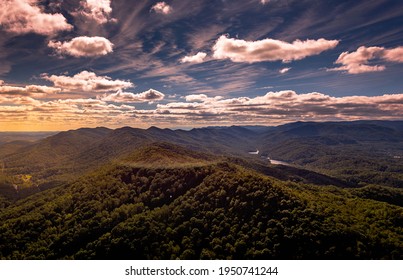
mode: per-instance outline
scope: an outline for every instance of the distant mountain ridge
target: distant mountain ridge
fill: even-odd
[[[61,184],[92,169],[129,156],[146,147],[151,148],[155,143],[170,145],[176,150],[186,149],[195,154],[202,153],[218,156],[225,156],[245,159],[253,168],[266,169],[266,174],[277,174],[278,178],[290,178],[293,172],[299,178],[309,176],[316,179],[318,183],[329,182],[339,186],[356,186],[360,184],[379,183],[395,187],[403,186],[403,178],[401,174],[403,153],[403,121],[355,121],[353,122],[297,122],[274,127],[248,126],[213,127],[197,128],[189,130],[175,130],[152,127],[145,129],[126,127],[110,129],[104,127],[76,129],[58,133],[35,142],[11,142],[0,146],[0,162],[8,175],[14,176],[27,174],[32,177],[32,185],[48,187]],[[163,157],[151,159],[143,158],[143,163],[164,165],[164,161],[173,163],[176,155],[168,154]],[[278,167],[276,172],[267,170],[269,162],[268,158],[289,162],[293,167]],[[334,177],[322,177],[297,170],[307,169],[319,174]],[[188,159],[189,163],[195,159],[189,156],[180,159],[184,165]],[[258,155],[251,155],[247,152],[256,148],[260,151]],[[279,168],[283,169],[280,173]]]

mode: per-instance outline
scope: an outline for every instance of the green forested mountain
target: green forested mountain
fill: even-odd
[[[335,187],[320,187],[276,180],[245,169],[237,165],[208,159],[208,156],[199,155],[195,157],[183,156],[192,163],[183,167],[180,158],[183,148],[176,152],[174,146],[160,144],[158,148],[146,148],[118,163],[106,166],[67,185],[39,193],[2,210],[0,218],[3,222],[0,228],[0,251],[3,258],[23,259],[27,258],[130,259],[147,259],[252,258],[401,258],[403,254],[403,208],[394,205],[364,198],[349,189],[339,189]],[[179,163],[153,167],[156,158],[163,160],[167,155],[175,157]]]
[[[7,150],[12,141],[0,146],[0,239],[0,258],[15,259],[225,259],[403,259],[403,209],[402,126],[400,122],[374,122],[349,123],[296,123],[278,127],[217,127],[196,129],[188,131],[153,128],[145,130],[126,127],[115,130],[100,128],[63,132],[38,141]],[[267,157],[286,162],[291,165],[271,165]],[[248,154],[257,149],[260,154]]]
[[[394,187],[403,187],[403,122],[377,121],[361,121],[359,122],[324,123],[295,123],[282,126],[260,135],[259,143],[263,143],[261,147],[262,151],[274,157],[301,167],[342,179],[357,187],[372,184],[384,185]]]

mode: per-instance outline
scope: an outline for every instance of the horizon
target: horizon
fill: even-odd
[[[128,128],[146,130],[153,128],[161,129],[178,130],[189,131],[194,129],[215,128],[245,127],[260,127],[264,128],[275,127],[279,127],[285,125],[299,123],[316,123],[314,124],[323,123],[323,124],[330,123],[343,123],[372,122],[403,122],[403,119],[399,120],[392,120],[372,119],[367,120],[354,120],[350,121],[346,120],[330,121],[293,121],[280,124],[276,125],[235,125],[237,124],[229,125],[215,125],[192,127],[161,127],[153,125],[146,127],[139,127],[124,125],[126,126],[114,127],[101,126],[91,127],[84,127],[86,126],[71,129],[63,130],[12,130],[6,131],[0,130],[0,133],[58,133],[70,131],[74,131],[82,129],[92,129],[105,128],[111,130],[116,130],[128,127]]]
[[[235,124],[248,125],[278,125],[294,121],[341,121],[375,119],[396,120],[403,119],[403,32],[403,2],[386,0],[365,1],[261,0],[216,0],[212,6],[211,1],[147,0],[132,1],[124,0],[89,1],[73,0],[61,1],[12,0],[0,2],[0,10],[5,11],[0,17],[0,131],[61,131],[85,126],[184,127],[222,126]]]

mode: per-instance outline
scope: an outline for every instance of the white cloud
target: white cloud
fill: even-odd
[[[107,39],[103,37],[92,37],[80,36],[82,37],[77,37],[68,42],[50,41],[48,44],[49,47],[54,49],[57,54],[62,55],[68,55],[76,57],[90,57],[107,55],[109,53],[113,52],[113,44]]]
[[[387,68],[383,65],[369,65],[370,61],[376,60],[381,61],[395,62],[402,63],[403,61],[403,47],[398,47],[391,49],[386,49],[382,47],[370,47],[360,46],[356,51],[352,52],[343,52],[338,58],[335,63],[337,64],[341,64],[342,66],[334,68],[328,69],[328,71],[345,71],[351,74],[357,74],[371,72],[376,72],[383,71]]]
[[[242,97],[226,99],[220,98],[216,99],[203,95],[190,95],[185,97],[186,102],[175,102],[164,104],[158,104],[157,109],[153,116],[160,114],[168,119],[170,118],[178,120],[181,118],[185,119],[190,123],[241,123],[239,124],[256,123],[263,124],[279,122],[281,123],[298,120],[344,120],[367,119],[399,119],[403,117],[403,94],[387,94],[379,96],[357,96],[335,97],[316,92],[300,94],[290,90],[275,92],[269,92],[265,95],[252,98],[248,97]]]
[[[87,71],[83,71],[73,76],[55,75],[42,74],[41,77],[46,80],[53,82],[54,86],[59,87],[64,91],[73,92],[73,91],[92,92],[107,92],[125,89],[130,88],[134,86],[130,81],[118,80],[113,80],[107,76],[97,76],[95,73]]]
[[[266,86],[258,88],[259,89],[272,89],[275,87],[273,86]]]
[[[217,59],[230,59],[234,62],[245,62],[249,63],[267,61],[278,61],[289,62],[295,60],[300,60],[309,56],[318,55],[324,51],[335,48],[339,42],[338,40],[327,40],[322,38],[317,40],[304,40],[306,41],[296,40],[292,43],[271,39],[265,39],[258,41],[248,41],[237,39],[229,38],[226,36],[222,35],[216,42],[213,48],[214,53],[213,56]]]
[[[288,71],[292,69],[291,67],[287,68],[283,68],[279,70],[279,72],[280,74],[284,74],[288,72]]]
[[[191,126],[249,124],[271,125],[300,120],[311,121],[377,119],[399,120],[403,118],[403,94],[388,94],[376,96],[356,96],[334,97],[321,93],[315,92],[299,94],[290,90],[285,90],[254,97],[241,97],[233,98],[213,97],[203,94],[185,96],[185,102],[172,102],[165,104],[157,104],[155,109],[137,109],[129,103],[143,102],[159,100],[163,97],[158,94],[147,92],[138,94],[126,93],[103,95],[94,98],[62,99],[46,101],[42,100],[37,100],[29,96],[5,95],[0,94],[0,122],[2,126],[12,128],[18,125],[35,129],[35,126],[46,124],[47,128],[59,129],[76,128],[84,126],[115,126],[134,125],[138,127],[143,126],[155,125],[172,127],[180,125]]]
[[[111,0],[84,0],[80,2],[80,9],[74,14],[76,15],[80,15],[88,19],[93,20],[98,24],[102,24],[107,23],[110,19],[110,15],[112,11],[111,4]]]
[[[380,47],[371,47],[367,48],[362,46],[357,49],[357,51],[349,53],[350,52],[343,52],[338,58],[335,63],[344,65],[343,66],[336,68],[330,70],[337,71],[346,71],[351,74],[356,74],[368,72],[372,72],[381,71],[385,70],[385,66],[377,65],[371,66],[366,64],[371,60],[375,58],[380,56],[384,49]]]
[[[56,94],[61,92],[61,89],[59,88],[45,86],[35,85],[17,86],[13,86],[5,85],[4,81],[0,80],[0,95],[21,96],[29,96],[40,97],[52,94]]]
[[[189,95],[185,96],[185,98],[187,102],[204,101],[208,99],[208,96],[204,94],[192,94],[194,95]]]
[[[149,102],[149,103],[160,100],[164,99],[165,95],[162,93],[158,91],[153,89],[150,89],[146,91],[141,93],[135,93],[118,91],[117,93],[110,94],[106,94],[102,96],[99,96],[98,99],[105,101],[121,103],[136,103]]]
[[[203,62],[207,55],[207,54],[203,52],[199,52],[195,55],[191,56],[186,56],[181,59],[181,63],[201,63]]]
[[[223,97],[222,96],[208,97],[207,95],[203,94],[192,94],[194,95],[189,95],[185,96],[185,100],[188,102],[208,102],[217,101],[223,99]]]
[[[388,61],[393,62],[398,62],[403,63],[403,47],[398,47],[391,49],[387,49],[384,51],[383,58]]]
[[[71,99],[61,99],[46,101],[36,100],[30,97],[18,96],[4,97],[0,95],[0,121],[2,128],[8,128],[12,130],[16,127],[34,130],[40,130],[44,128],[55,130],[103,125],[104,126],[123,126],[123,121],[127,122],[130,118],[136,107],[125,104],[118,105],[110,104],[101,100],[89,98]]]
[[[19,34],[34,33],[49,36],[55,35],[59,32],[64,31],[69,31],[73,29],[73,26],[69,24],[64,16],[60,13],[50,14],[44,12],[39,6],[40,0],[2,0],[0,3],[0,27],[8,32]]]
[[[27,105],[27,104],[31,105],[35,104],[39,104],[42,102],[38,100],[37,100],[32,97],[25,94],[20,95],[14,94],[0,94],[0,110],[2,109],[4,105],[12,105],[16,107],[19,107],[15,105]]]
[[[172,11],[172,7],[165,2],[158,2],[150,9],[160,14],[165,14],[166,15],[171,13]]]
[[[270,2],[270,0],[260,0],[261,4],[265,5],[266,4]]]

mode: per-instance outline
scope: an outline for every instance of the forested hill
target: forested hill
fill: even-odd
[[[301,122],[284,125],[260,134],[259,141],[261,150],[271,156],[304,168],[336,177],[356,186],[364,186],[370,184],[384,185],[398,188],[403,187],[403,121],[358,121],[354,122],[306,123]]]
[[[0,258],[15,259],[224,259],[390,259],[403,257],[403,208],[394,204],[377,201],[375,197],[369,198],[355,189],[342,189],[335,187],[322,187],[274,179],[216,157],[199,153],[192,157],[190,150],[162,143],[155,146],[142,148],[122,160],[106,165],[68,184],[38,193],[2,209],[0,213]],[[172,160],[162,167],[161,162],[175,157],[176,165]]]
[[[200,128],[187,131],[155,128],[141,129],[126,127],[113,130],[106,128],[81,129],[63,132],[40,139],[7,139],[0,148],[0,258],[11,259],[200,259],[261,259],[403,259],[403,122],[366,121],[368,122],[294,123],[276,127],[218,127]]]
[[[343,180],[352,186],[364,186],[370,184],[375,184],[401,188],[403,184],[403,122],[379,121],[361,121],[357,122],[328,122],[324,123],[300,122],[274,127],[212,127],[193,129],[189,131],[153,128],[141,129],[126,127],[113,130],[105,128],[81,129],[63,132],[35,142],[8,142],[0,145],[0,162],[3,172],[12,176],[29,175],[33,185],[41,189],[53,186],[67,181],[73,176],[83,175],[90,170],[131,153],[138,148],[158,142],[164,142],[187,148],[194,152],[205,152],[213,154],[245,158],[249,161],[256,161],[262,157],[283,161],[299,169],[306,169]],[[247,153],[259,149],[259,154],[253,157]],[[267,165],[267,161],[261,160],[261,164]]]

